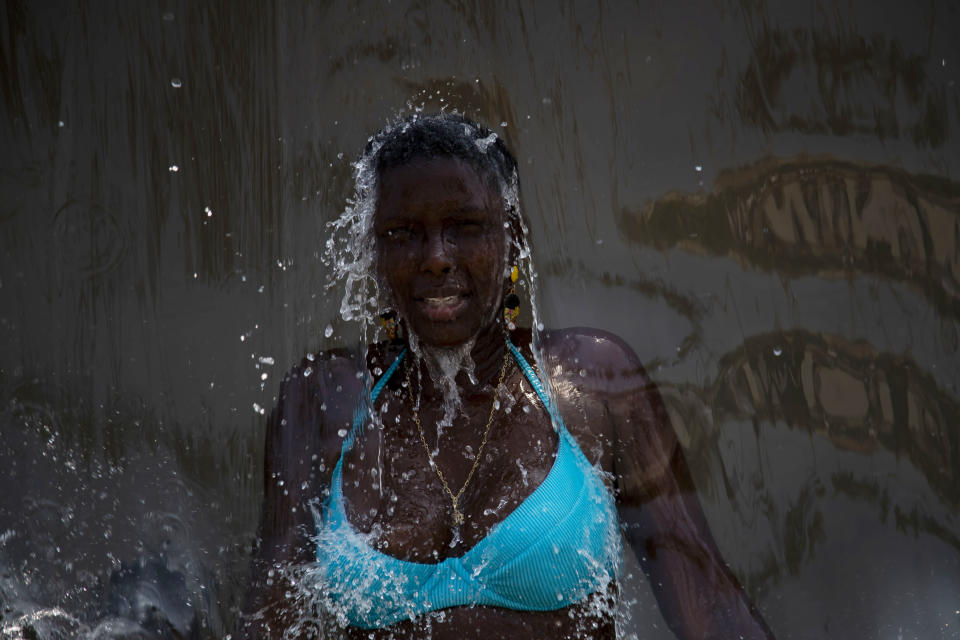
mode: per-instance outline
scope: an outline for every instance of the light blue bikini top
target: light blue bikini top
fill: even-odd
[[[610,586],[620,571],[621,541],[614,501],[597,471],[587,460],[551,404],[538,377],[513,343],[506,343],[549,414],[559,435],[559,446],[553,466],[541,484],[503,520],[492,527],[485,537],[460,557],[449,557],[438,563],[421,563],[402,560],[374,549],[347,521],[342,490],[342,461],[363,421],[359,410],[332,475],[330,495],[317,515],[316,564],[310,568],[328,605],[341,624],[369,629],[383,628],[430,611],[457,606],[485,605],[523,611],[547,611],[566,607]],[[372,389],[371,406],[401,362],[405,352],[399,356]]]

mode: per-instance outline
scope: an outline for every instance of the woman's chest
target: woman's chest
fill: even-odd
[[[344,460],[343,491],[347,519],[355,529],[370,536],[369,543],[385,554],[417,562],[435,562],[446,557],[462,555],[529,497],[551,472],[558,448],[558,437],[546,413],[521,401],[515,403],[510,412],[502,411],[487,427],[482,412],[467,406],[467,417],[437,431],[438,412],[426,410],[415,420],[409,408],[395,402],[380,411],[378,424],[367,430]]]

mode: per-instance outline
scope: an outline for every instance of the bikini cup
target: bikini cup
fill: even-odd
[[[447,558],[437,563],[420,563],[403,560],[377,551],[347,521],[342,492],[342,455],[351,447],[363,413],[346,439],[331,480],[331,492],[317,521],[317,561],[309,571],[330,610],[345,624],[369,629],[380,628],[432,611],[453,606],[486,605],[525,611],[543,611],[564,608],[613,583],[619,571],[621,543],[614,501],[595,468],[588,461],[551,406],[541,382],[514,344],[506,343],[551,416],[560,436],[557,455],[547,476],[531,494],[462,556]],[[372,403],[404,357],[402,352],[370,393]]]

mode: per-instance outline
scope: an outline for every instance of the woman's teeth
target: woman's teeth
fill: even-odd
[[[459,300],[459,296],[446,296],[442,297],[428,297],[423,300],[429,305],[438,307],[450,305],[454,304]]]

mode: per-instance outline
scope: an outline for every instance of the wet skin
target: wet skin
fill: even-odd
[[[650,579],[667,622],[680,638],[727,637],[764,638],[770,634],[723,562],[704,519],[686,464],[658,393],[633,352],[616,336],[588,328],[544,332],[542,352],[564,421],[588,459],[607,473],[627,539]],[[438,436],[436,425],[442,415],[441,394],[424,374],[420,415],[428,442],[438,443],[437,463],[455,489],[462,485],[481,440],[506,348],[497,316],[505,287],[504,272],[508,245],[500,199],[467,165],[445,159],[393,169],[382,178],[381,205],[375,218],[379,268],[401,315],[426,347],[451,347],[474,339],[475,384],[459,375],[464,414]],[[459,505],[467,518],[459,541],[452,538],[450,501],[427,461],[398,372],[378,401],[384,429],[365,431],[344,459],[343,490],[348,519],[354,528],[371,535],[371,544],[384,553],[422,563],[462,555],[537,488],[552,466],[558,442],[548,416],[512,359],[503,385],[514,403],[510,413],[496,412],[485,455]],[[363,363],[345,353],[326,352],[298,367],[285,381],[268,426],[265,461],[265,500],[257,574],[271,565],[312,562],[314,520],[306,504],[325,493],[342,444],[337,431],[350,428],[356,400],[362,389],[356,373],[364,368],[375,377],[397,357],[399,346],[371,345]],[[615,633],[611,607],[594,607],[596,597],[562,610],[534,613],[487,607],[454,607],[380,630],[346,629],[344,635],[359,638],[421,637],[446,638],[500,637],[613,638]],[[274,635],[297,616],[283,580],[274,580],[272,586],[255,585],[248,611],[259,611],[254,636]],[[511,337],[531,363],[529,331],[518,329]]]
[[[400,317],[425,345],[439,347],[456,347],[492,328],[503,290],[507,240],[503,225],[506,218],[501,199],[470,167],[458,161],[433,160],[390,169],[381,177],[380,200],[374,219],[374,231],[378,248],[377,267]]]

